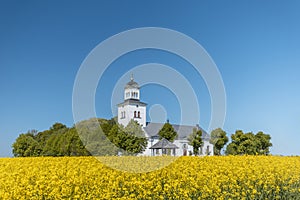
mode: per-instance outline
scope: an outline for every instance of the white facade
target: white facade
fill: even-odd
[[[182,156],[187,155],[187,156],[193,153],[193,148],[192,146],[188,144],[188,140],[184,139],[178,139],[180,140],[176,140],[172,143],[179,147],[179,148],[175,150],[176,157],[177,156]],[[201,156],[209,155],[213,155],[213,145],[206,140],[204,140],[203,143],[202,147],[199,150],[199,155]],[[149,156],[153,156],[153,154],[152,149],[149,148],[159,141],[159,139],[148,139],[148,142],[146,150],[140,155]],[[160,149],[158,152],[160,153]]]

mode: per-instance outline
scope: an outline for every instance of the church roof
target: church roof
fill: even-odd
[[[156,143],[152,146],[151,145],[150,149],[173,149],[180,148],[178,147],[174,144],[168,141],[167,139],[163,138],[161,140]]]
[[[136,99],[127,99],[122,103],[118,104],[118,108],[119,106],[128,105],[133,105],[146,106],[147,104]]]
[[[195,128],[202,131],[202,139],[207,140],[211,139],[210,138],[209,134],[198,125],[194,126],[186,125],[181,125],[171,124],[174,129],[177,133],[178,135],[176,139],[187,139],[189,135],[193,133],[193,129]],[[147,123],[146,127],[144,129],[146,133],[147,133],[149,137],[158,137],[158,133],[161,128],[163,127],[164,123],[154,123],[150,122],[152,123]]]

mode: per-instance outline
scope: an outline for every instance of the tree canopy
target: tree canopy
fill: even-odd
[[[227,146],[226,150],[226,154],[229,155],[246,155],[244,154],[251,155],[268,155],[270,151],[269,152],[269,148],[273,145],[270,141],[271,139],[270,135],[259,132],[257,134],[253,134],[252,132],[247,133],[243,133],[243,131],[239,130],[237,130],[234,135],[233,133],[231,136],[231,140],[232,139],[231,143]]]
[[[226,145],[228,141],[228,137],[226,136],[226,132],[220,128],[218,128],[216,129],[211,132],[211,136],[210,143],[214,145],[214,155],[221,155],[221,149]]]
[[[35,130],[20,134],[12,146],[14,156],[18,157],[39,156],[80,156],[95,155],[99,156],[112,155],[117,155],[121,152],[124,154],[135,154],[143,152],[147,145],[147,140],[141,127],[138,123],[132,120],[125,128],[117,124],[113,118],[109,120],[93,118],[93,119],[86,120],[79,122],[74,126],[70,128],[63,124],[59,123],[55,123],[47,130],[39,132]]]
[[[172,125],[168,122],[163,125],[163,126],[159,131],[158,136],[159,134],[159,139],[165,138],[166,139],[171,142],[173,142],[177,136],[177,133],[174,129]]]
[[[197,130],[195,127],[193,130],[193,132],[188,138],[189,144],[194,147],[193,148],[194,155],[199,155],[199,150],[202,146],[203,145],[202,136],[202,132],[201,130]]]

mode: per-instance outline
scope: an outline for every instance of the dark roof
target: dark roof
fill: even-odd
[[[139,88],[139,86],[137,82],[133,81],[133,79],[131,79],[131,81],[126,84],[125,89],[134,88],[140,89]]]
[[[209,134],[198,125],[194,126],[186,125],[181,125],[171,124],[176,132],[178,133],[177,139],[187,139],[190,134],[192,134],[194,128],[195,128],[202,131],[202,139],[207,140],[211,139],[210,138]],[[164,123],[149,123],[149,121],[144,129],[149,136],[152,137],[157,137],[158,135],[159,130],[163,127]]]
[[[152,146],[151,145],[150,149],[173,149],[180,148],[178,147],[174,144],[168,141],[168,140],[164,138],[162,139],[156,143]]]
[[[143,102],[139,101],[141,100],[133,99],[127,99],[122,103],[118,104],[118,106],[129,105],[135,105],[146,106],[147,104]]]

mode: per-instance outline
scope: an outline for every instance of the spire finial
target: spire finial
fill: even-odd
[[[131,76],[130,80],[133,81],[134,80],[133,75],[133,73],[131,73]]]

